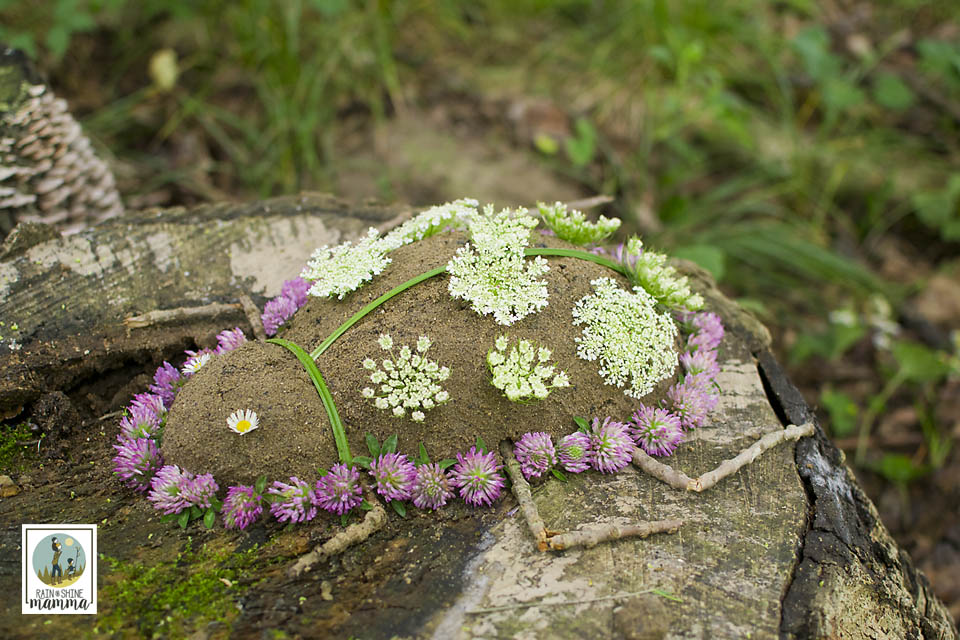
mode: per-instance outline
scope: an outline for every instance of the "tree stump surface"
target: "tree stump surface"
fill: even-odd
[[[324,517],[292,529],[262,522],[241,533],[165,524],[141,496],[120,486],[110,473],[117,421],[95,417],[119,409],[159,363],[194,345],[209,345],[217,331],[238,325],[251,335],[240,301],[246,295],[259,306],[300,269],[315,247],[358,237],[369,225],[387,229],[407,212],[375,206],[356,207],[316,193],[246,205],[230,204],[132,214],[74,236],[60,237],[40,225],[22,226],[7,239],[0,262],[0,412],[11,418],[54,405],[64,455],[14,477],[21,493],[0,501],[0,590],[20,594],[20,523],[100,522],[100,551],[121,560],[151,563],[175,558],[188,539],[222,549],[243,550],[259,542],[264,562],[228,622],[197,627],[197,637],[259,637],[267,629],[282,629],[292,637],[534,638],[957,638],[956,626],[923,577],[893,541],[834,446],[822,435],[782,444],[702,494],[675,490],[633,468],[610,476],[590,472],[534,485],[534,498],[549,530],[573,531],[593,525],[679,518],[685,523],[676,534],[604,543],[589,549],[540,553],[510,495],[490,509],[447,508],[433,515],[410,508],[406,520],[390,512],[388,525],[372,538],[292,579],[285,571],[300,555],[341,529],[338,520]],[[784,424],[817,421],[771,354],[767,330],[723,296],[701,271],[689,269],[711,308],[722,315],[728,332],[720,349],[722,398],[716,410],[667,463],[695,478]],[[0,637],[63,637],[92,631],[98,621],[84,616],[20,616],[20,601],[10,596],[0,610]],[[123,320],[151,311],[214,304],[236,305],[220,315],[131,329]],[[101,588],[119,580],[101,562]],[[113,604],[105,598],[100,611],[108,614]]]

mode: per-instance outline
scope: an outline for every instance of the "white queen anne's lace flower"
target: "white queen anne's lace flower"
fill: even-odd
[[[487,362],[492,375],[491,384],[502,391],[508,399],[514,402],[522,402],[546,398],[552,389],[570,386],[566,372],[555,373],[555,366],[547,364],[552,352],[546,347],[536,348],[530,341],[522,339],[507,352],[509,340],[506,336],[499,336],[495,342],[495,349],[488,351]]]
[[[478,202],[472,199],[461,199],[451,203],[435,206],[421,213],[392,230],[383,238],[382,242],[386,250],[390,251],[405,245],[431,236],[450,228],[463,228],[470,217],[476,213]]]
[[[555,232],[558,237],[574,244],[581,245],[594,244],[599,242],[617,230],[621,224],[620,219],[612,219],[600,216],[596,223],[589,222],[580,210],[568,210],[567,206],[559,201],[550,206],[543,203],[538,203],[539,213],[548,227]]]
[[[651,392],[657,383],[674,372],[679,361],[675,343],[677,328],[668,312],[658,311],[655,299],[642,288],[636,286],[633,293],[623,291],[612,278],[604,277],[591,281],[596,292],[579,300],[573,308],[574,325],[583,324],[582,335],[576,338],[578,357],[589,361],[598,360],[600,365],[599,373],[607,383],[621,388],[628,384],[625,394],[638,399]]]
[[[513,215],[506,209],[494,214],[493,206],[488,205],[483,212],[472,215],[469,222],[471,242],[460,248],[446,266],[450,276],[448,289],[452,297],[468,300],[475,311],[483,315],[492,314],[497,324],[508,325],[546,306],[548,294],[545,281],[536,279],[550,269],[544,259],[538,256],[532,260],[524,260],[524,250],[529,241],[529,230],[537,225],[537,220],[521,208]]]
[[[449,394],[438,384],[447,379],[450,373],[449,369],[427,359],[425,355],[432,343],[427,336],[421,336],[416,343],[416,352],[406,345],[400,346],[396,359],[383,359],[379,369],[374,359],[364,359],[362,367],[372,372],[369,378],[378,388],[366,387],[361,390],[362,397],[373,400],[375,407],[384,410],[390,409],[395,417],[404,417],[409,409],[411,419],[421,423],[425,418],[424,412],[449,400]],[[387,334],[381,334],[377,342],[381,348],[393,355],[393,339]]]
[[[383,271],[391,261],[386,255],[388,248],[382,241],[376,229],[370,228],[367,235],[355,244],[347,242],[332,248],[325,245],[315,251],[299,277],[312,282],[308,294],[319,297],[330,297],[335,295],[340,299]]]

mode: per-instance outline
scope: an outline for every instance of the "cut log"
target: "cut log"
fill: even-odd
[[[409,509],[405,520],[393,513],[372,537],[329,557],[311,558],[310,572],[291,571],[300,556],[342,531],[338,518],[322,519],[290,530],[262,523],[243,533],[162,524],[141,496],[120,487],[109,471],[116,423],[107,421],[70,440],[72,464],[53,464],[12,477],[22,491],[0,501],[0,547],[16,552],[22,522],[101,522],[99,550],[125,561],[174,561],[188,540],[239,550],[260,542],[269,561],[259,566],[229,617],[236,637],[259,637],[274,628],[299,637],[579,638],[958,638],[955,625],[925,579],[891,538],[836,450],[818,427],[814,437],[779,444],[703,493],[674,488],[634,467],[612,476],[592,472],[535,483],[532,496],[546,529],[565,532],[631,526],[639,522],[683,521],[676,533],[608,541],[589,548],[541,552],[511,497],[479,511],[456,505],[436,513]],[[119,408],[124,383],[188,346],[208,344],[218,330],[235,326],[251,329],[240,302],[244,295],[260,305],[298,271],[315,247],[357,237],[367,226],[390,227],[403,210],[350,206],[325,196],[306,195],[250,205],[231,204],[145,213],[108,222],[69,238],[23,233],[0,262],[1,407],[7,416],[30,416],[36,401],[55,392],[66,394],[84,416]],[[728,331],[720,352],[720,405],[668,462],[688,477],[697,478],[769,433],[817,420],[769,352],[769,333],[721,294],[701,271],[691,270],[710,307],[722,315]],[[21,617],[18,599],[8,598],[0,609],[0,637],[65,637],[90,632],[98,622],[81,616]],[[20,567],[8,561],[0,572],[0,590],[19,594]],[[99,397],[89,389],[95,379],[116,380],[116,397]],[[101,563],[101,585],[109,595],[119,576]],[[186,620],[186,632],[216,633],[199,620]],[[201,306],[208,313],[147,314]],[[152,318],[145,327],[124,322],[132,316]],[[110,613],[119,605],[105,596],[100,611]],[[144,550],[148,534],[155,535],[153,548]]]

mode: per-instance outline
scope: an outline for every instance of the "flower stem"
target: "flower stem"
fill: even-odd
[[[529,248],[525,250],[525,256],[539,256],[570,257],[593,262],[611,269],[625,276],[627,275],[625,268],[618,262],[606,257],[591,253],[586,251],[574,249],[552,248]]]
[[[369,303],[340,326],[315,349],[309,355],[314,361],[341,335],[367,314],[389,299],[411,287],[427,279],[446,272],[446,264],[416,276],[391,290]]]
[[[266,341],[285,347],[293,353],[305,368],[315,387],[323,403],[332,427],[339,458],[342,463],[349,466],[352,462],[352,458],[344,427],[336,408],[332,395],[329,390],[313,359],[297,344],[281,338],[273,338]]]

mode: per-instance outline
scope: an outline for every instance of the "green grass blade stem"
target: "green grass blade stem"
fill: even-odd
[[[315,387],[323,403],[332,427],[339,458],[342,463],[349,466],[352,460],[344,427],[341,421],[331,394],[313,359],[297,344],[281,338],[273,338],[266,341],[284,347],[291,351],[305,368]]]
[[[419,275],[407,281],[384,294],[368,304],[341,325],[316,348],[310,353],[310,357],[315,360],[341,335],[367,314],[389,299],[411,287],[427,279],[446,272],[446,264]]]
[[[593,262],[611,269],[623,275],[627,275],[625,269],[620,263],[603,256],[581,250],[557,248],[529,248],[525,250],[525,256],[539,256],[570,257]]]

